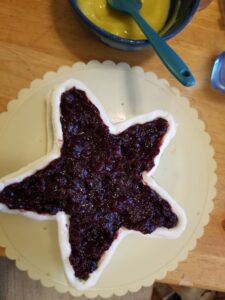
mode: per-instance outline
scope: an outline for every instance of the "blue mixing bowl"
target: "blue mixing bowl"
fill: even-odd
[[[171,5],[169,14],[168,18],[161,35],[165,41],[173,37],[181,31],[190,21],[196,12],[200,2],[200,0],[171,0]],[[93,32],[106,44],[114,48],[127,51],[136,50],[140,50],[151,46],[151,43],[147,40],[138,40],[126,39],[112,34],[100,27],[99,27],[89,20],[80,9],[77,3],[77,0],[69,0],[74,10],[92,32]],[[176,14],[176,18],[173,22],[171,27],[167,25],[171,23],[171,21],[174,17],[175,12],[178,8],[178,12]],[[177,4],[180,2],[180,5]]]

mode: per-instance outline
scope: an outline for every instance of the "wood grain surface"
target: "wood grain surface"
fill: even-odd
[[[5,256],[5,250],[4,249],[0,247],[0,256]]]
[[[215,201],[215,207],[211,215],[210,222],[206,228],[204,236],[198,241],[197,246],[189,255],[188,259],[180,264],[176,270],[169,273],[163,281],[167,283],[205,288],[225,291],[225,164],[225,95],[212,89],[210,85],[210,75],[214,59],[225,49],[225,29],[218,3],[216,0],[205,10],[197,13],[191,23],[178,35],[169,42],[172,46],[183,58],[197,77],[197,85],[193,88],[185,88],[179,85],[165,69],[152,50],[128,53],[112,49],[103,44],[87,30],[74,14],[68,1],[58,0],[20,0],[0,0],[0,84],[1,88],[0,99],[0,112],[5,111],[8,102],[16,97],[19,90],[28,86],[33,79],[42,77],[45,72],[55,70],[62,65],[70,65],[78,61],[88,62],[89,60],[96,59],[102,61],[109,59],[117,62],[124,61],[132,65],[140,65],[146,71],[154,71],[161,77],[167,79],[173,85],[179,88],[185,96],[189,97],[192,106],[198,110],[200,118],[205,122],[207,130],[211,136],[212,142],[215,149],[215,157],[218,164],[217,175],[218,173],[217,194]],[[0,249],[0,255],[4,255],[4,251]]]

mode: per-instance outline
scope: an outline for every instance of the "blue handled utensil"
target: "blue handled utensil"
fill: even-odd
[[[174,76],[177,80],[185,86],[189,87],[194,85],[196,81],[194,77],[188,68],[178,55],[173,51],[171,47],[169,47],[166,43],[152,28],[145,20],[140,14],[139,11],[142,5],[140,0],[107,0],[109,5],[113,8],[131,15],[142,30],[151,43],[154,49],[164,64],[167,68]]]

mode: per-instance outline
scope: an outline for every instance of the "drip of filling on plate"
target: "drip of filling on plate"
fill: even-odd
[[[72,251],[70,257],[70,262],[74,269],[77,278],[86,280],[93,271],[97,269],[101,257],[117,237],[119,228],[123,227],[129,229],[139,231],[145,234],[149,234],[159,227],[173,228],[177,225],[178,219],[171,209],[170,205],[153,190],[143,182],[142,173],[151,170],[154,165],[154,159],[159,152],[162,141],[168,129],[168,123],[164,118],[159,118],[147,123],[134,125],[118,135],[111,134],[108,127],[104,124],[97,109],[87,97],[84,91],[73,88],[62,94],[61,101],[61,121],[63,133],[63,145],[61,149],[61,157],[53,161],[46,167],[20,182],[12,184],[4,188],[0,195],[0,203],[4,204],[10,209],[17,209],[36,212],[36,213],[54,215],[58,212],[63,211],[70,216],[69,237]]]

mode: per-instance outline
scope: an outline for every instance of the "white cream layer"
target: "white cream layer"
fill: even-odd
[[[143,180],[147,176],[150,187],[156,191],[163,198],[169,202],[174,213],[178,216],[179,220],[178,225],[173,229],[160,228],[156,229],[153,233],[145,236],[152,238],[164,238],[173,239],[179,237],[185,228],[187,221],[186,216],[182,208],[176,203],[174,199],[155,182],[151,176],[157,167],[160,157],[172,138],[174,137],[176,130],[176,125],[172,116],[167,112],[158,110],[131,119],[122,123],[115,125],[111,123],[102,105],[89,88],[79,81],[74,79],[70,79],[56,87],[49,95],[48,103],[51,105],[51,114],[53,130],[53,146],[51,151],[43,157],[31,163],[17,171],[6,176],[0,179],[0,191],[10,184],[20,182],[24,179],[47,166],[52,161],[60,156],[60,152],[63,142],[63,134],[60,119],[60,105],[62,93],[74,87],[85,91],[88,98],[98,109],[103,122],[108,126],[111,134],[118,134],[134,124],[142,124],[153,120],[160,117],[166,119],[169,124],[169,129],[161,145],[160,152],[154,161],[155,165],[151,171],[143,174]],[[99,263],[98,268],[89,276],[88,280],[84,281],[77,278],[71,265],[69,259],[71,252],[71,247],[69,241],[69,217],[63,211],[54,216],[50,215],[41,215],[33,212],[17,210],[9,210],[6,205],[0,203],[0,211],[12,214],[19,214],[37,220],[49,220],[56,219],[58,224],[58,232],[60,249],[65,272],[69,282],[72,286],[79,290],[85,290],[95,285],[111,258],[117,247],[123,238],[129,234],[136,234],[141,235],[141,233],[123,228],[120,229],[118,236],[113,242],[109,249],[105,252]]]

